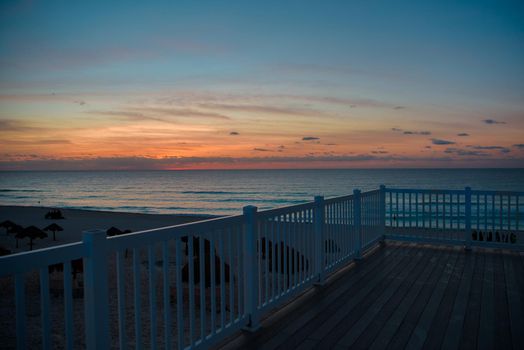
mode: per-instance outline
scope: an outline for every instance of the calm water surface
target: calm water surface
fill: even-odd
[[[153,171],[83,172],[0,172],[0,205],[38,205],[71,208],[149,213],[182,214],[196,213],[201,214],[239,214],[243,205],[256,205],[260,210],[310,201],[316,194],[332,197],[351,193],[353,189],[369,190],[378,188],[379,184],[399,188],[462,189],[467,186],[477,189],[524,191],[524,169],[410,169],[364,170],[345,169],[341,170],[246,170],[224,171]]]

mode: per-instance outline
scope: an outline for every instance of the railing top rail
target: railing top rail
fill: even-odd
[[[270,217],[272,217],[280,215],[290,214],[294,212],[310,209],[314,208],[314,202],[309,202],[305,203],[289,206],[280,207],[261,211],[257,212],[257,218],[262,219]]]
[[[110,250],[116,250],[128,247],[139,246],[144,244],[144,239],[151,243],[174,239],[191,234],[204,234],[211,230],[219,230],[230,225],[239,224],[243,222],[243,215],[233,215],[235,216],[230,216],[215,218],[175,225],[140,231],[118,236],[109,237],[108,240]]]
[[[337,197],[329,198],[324,200],[324,203],[327,205],[342,201],[351,200],[353,199],[353,194],[349,194],[351,195],[346,195]]]
[[[390,188],[386,187],[386,192],[397,193],[413,193],[436,194],[464,194],[466,190],[453,190],[431,189],[416,189],[394,188]],[[503,195],[520,196],[524,196],[524,192],[520,191],[508,191],[486,190],[471,190],[471,194],[476,195]]]
[[[22,252],[0,257],[0,277],[2,277],[14,274],[28,272],[43,267],[76,259],[83,258],[86,254],[85,248],[83,242],[77,242],[68,244],[40,249],[26,252]]]
[[[372,190],[364,192],[361,193],[361,197],[363,197],[372,196],[380,193],[380,189],[376,189],[378,190]]]

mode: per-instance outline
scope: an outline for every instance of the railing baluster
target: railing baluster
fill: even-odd
[[[209,239],[210,243],[209,262],[210,260],[210,289],[211,287],[210,296],[211,310],[210,319],[211,335],[214,335],[216,332],[216,267],[215,250],[215,246],[214,235],[212,234]],[[258,286],[260,283],[258,280]]]
[[[223,231],[221,231],[222,235],[219,236],[219,245],[220,267],[220,304],[221,330],[224,331],[226,326],[226,303],[225,296],[226,298],[225,289],[226,278],[225,269],[225,261],[224,242],[225,236]],[[230,284],[231,282],[231,275],[230,277]]]
[[[65,349],[73,349],[74,334],[73,321],[73,309],[72,298],[71,261],[65,261],[64,264],[63,276],[64,282],[64,304],[65,338]]]
[[[141,284],[140,261],[140,250],[137,248],[133,248],[133,267],[134,289],[134,307],[135,329],[135,340],[136,348],[141,349],[142,339],[141,310]]]
[[[149,279],[150,315],[150,325],[151,347],[152,349],[156,349],[157,337],[157,330],[156,307],[156,285],[155,256],[154,245],[148,245],[148,259],[149,275]]]
[[[181,241],[178,237],[175,240],[175,268],[176,290],[177,324],[177,342],[179,350],[183,350],[185,347],[185,326],[183,314],[183,295],[182,272],[182,258]],[[192,237],[188,236],[188,242]]]
[[[171,333],[171,317],[170,294],[170,286],[169,273],[170,267],[169,250],[168,241],[164,241],[162,244],[163,262],[163,294],[164,298],[163,302],[164,312],[164,334],[165,348],[168,349],[172,348]]]
[[[324,284],[324,278],[326,246],[326,239],[330,239],[324,232],[326,218],[325,217],[325,209],[324,198],[321,196],[316,196],[314,199],[315,206],[314,213],[314,221],[315,251],[314,256],[315,274],[317,274],[317,284]],[[302,276],[301,281],[304,280]]]
[[[125,322],[126,319],[125,314],[125,286],[124,259],[122,251],[117,251],[116,254],[117,281],[117,291],[118,313],[119,340],[119,345],[120,349],[125,349],[127,346]]]
[[[17,345],[17,349],[26,349],[26,328],[25,287],[24,274],[15,274],[15,293],[16,315],[16,323]]]
[[[196,237],[192,234],[189,234],[187,243],[188,251],[187,257],[188,261],[188,269],[189,301],[189,342],[192,348],[195,343],[195,296],[194,261],[194,252],[193,241]]]
[[[206,254],[205,249],[207,239],[200,233],[199,240],[199,250],[198,254],[199,268],[199,281],[200,303],[200,337],[202,342],[205,342],[206,338],[205,334],[206,332],[206,288],[207,282],[205,273],[206,259]]]
[[[51,349],[50,316],[50,311],[49,284],[49,272],[47,266],[40,269],[39,273],[40,277],[40,289],[41,315],[42,337],[42,345],[43,349]]]

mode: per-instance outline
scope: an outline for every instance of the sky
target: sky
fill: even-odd
[[[520,1],[205,1],[5,1],[0,2],[0,170],[236,169],[277,168],[367,168],[524,167],[524,3]]]

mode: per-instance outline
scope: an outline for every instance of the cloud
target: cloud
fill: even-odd
[[[416,131],[404,130],[400,128],[399,128],[394,127],[390,129],[395,132],[400,132],[406,135],[431,135],[431,132],[429,131]]]
[[[516,144],[512,145],[512,147],[519,149],[524,149],[524,144]]]
[[[86,105],[86,102],[82,100],[76,100],[72,102],[76,104],[77,104],[81,106]]]
[[[321,139],[318,137],[310,136],[306,136],[302,138],[302,141],[310,141],[317,140]]]
[[[456,148],[447,148],[444,152],[444,153],[451,154],[455,154],[461,156],[485,156],[488,154],[487,153],[479,151],[475,151],[467,150]]]
[[[232,131],[228,134],[234,136],[240,135],[239,134],[239,132],[233,131]]]
[[[467,133],[458,133],[457,136],[462,137],[464,137],[471,136]]]
[[[431,140],[433,145],[448,145],[455,144],[455,142],[446,140],[439,139],[433,138]]]
[[[502,153],[509,153],[510,151],[510,149],[506,147],[500,146],[466,146],[468,147],[477,150],[497,150],[501,152]]]
[[[33,126],[29,126],[27,123],[12,119],[2,119],[4,120],[0,120],[0,132],[24,132],[41,131],[48,130],[48,128]]]
[[[494,119],[486,119],[482,121],[486,124],[491,124],[489,125],[496,124],[506,124],[506,122],[493,120]]]
[[[126,120],[139,121],[147,120],[173,124],[178,124],[176,120],[169,119],[169,117],[186,118],[199,118],[223,120],[230,120],[229,117],[221,114],[208,112],[204,112],[191,109],[158,108],[154,107],[143,107],[141,108],[136,108],[121,110],[94,110],[86,111],[85,113],[89,114],[120,117]]]
[[[253,148],[253,151],[264,152],[271,152],[271,150],[263,148]]]
[[[67,144],[71,144],[73,143],[69,140],[63,139],[45,139],[41,140],[35,140],[31,141],[19,140],[3,140],[2,143],[12,145],[50,145]]]
[[[407,107],[403,106],[396,106],[392,108],[395,110],[405,109]]]
[[[455,159],[449,156],[437,157],[414,157],[391,155],[358,154],[354,155],[318,155],[298,156],[242,157],[238,158],[230,157],[179,157],[173,156],[160,158],[143,156],[129,157],[103,157],[58,159],[50,157],[45,159],[38,155],[24,154],[2,154],[4,160],[0,160],[0,170],[140,170],[149,169],[153,170],[166,169],[211,168],[255,168],[273,164],[279,167],[287,168],[291,167],[295,168],[299,164],[303,166],[346,166],[352,163],[360,164],[368,162],[375,165],[394,164],[405,162],[428,162],[434,165],[448,165]],[[495,164],[499,166],[522,167],[524,163],[524,158],[509,158],[471,157],[463,160],[471,161],[473,165],[482,167]],[[453,150],[447,153],[454,154]]]
[[[427,131],[404,131],[403,134],[410,135],[431,135],[431,132]]]
[[[205,112],[192,109],[163,108],[153,107],[142,107],[133,109],[143,113],[149,113],[162,115],[167,116],[181,117],[202,118],[216,119],[225,120],[230,120],[231,118],[225,115],[217,113],[209,112]]]
[[[284,107],[280,107],[261,105],[229,104],[209,103],[201,103],[198,107],[215,110],[215,109],[232,111],[247,112],[257,113],[272,114],[281,114],[299,116],[317,116],[321,113],[313,109],[303,108]]]
[[[390,152],[382,150],[377,150],[379,151],[373,151],[370,153],[375,154],[387,154]]]

